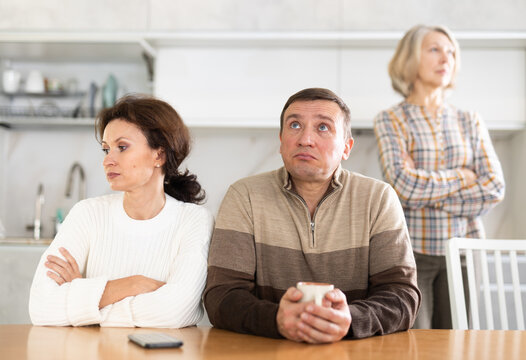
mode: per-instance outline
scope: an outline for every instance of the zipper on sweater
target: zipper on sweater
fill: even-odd
[[[312,247],[316,246],[315,245],[315,238],[314,234],[315,224],[313,221],[310,224],[311,231],[312,237]]]
[[[309,220],[311,236],[311,247],[314,248],[316,247],[315,234],[315,218],[318,210],[321,205],[330,195],[334,193],[337,189],[333,189],[322,198],[318,204],[316,208],[312,217],[311,219],[308,207],[308,206],[305,200],[298,194],[288,189],[285,190],[300,200],[304,205],[307,211],[307,213]]]
[[[333,189],[323,197],[318,204],[316,208],[312,217],[310,225],[311,229],[312,239],[312,247],[314,248],[316,247],[315,236],[315,232],[314,234],[315,228],[315,221],[316,215],[318,210],[322,204],[330,195],[334,193],[336,189]]]

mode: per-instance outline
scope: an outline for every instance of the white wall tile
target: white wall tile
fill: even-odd
[[[526,179],[526,130],[523,130],[507,141],[510,147],[508,160],[512,169],[510,176],[507,179],[506,197],[510,199],[509,204],[504,211],[506,215],[505,217],[508,221],[508,229],[513,229],[513,238],[519,238],[526,239],[526,193],[524,185],[524,179]]]
[[[231,184],[242,178],[277,169],[284,166],[279,151],[279,129],[191,129],[194,140],[192,152],[184,165],[192,172],[198,175],[198,179],[207,192],[207,201],[206,205],[215,215],[224,195]],[[371,131],[355,131],[353,135],[355,139],[355,145],[352,150],[349,159],[341,163],[344,168],[377,178],[381,178],[381,171],[378,163],[376,141]]]
[[[249,1],[243,0],[206,0],[196,1],[174,0],[151,0],[150,28],[154,30],[247,30],[255,31],[262,30],[337,30],[341,29],[342,14],[341,9],[342,4],[341,0],[254,0]]]
[[[281,157],[279,153],[278,129],[190,129],[194,139],[192,151],[184,165],[193,173],[197,174],[199,181],[207,193],[206,207],[216,214],[223,197],[230,185],[241,178],[276,169],[282,166]]]
[[[348,159],[342,162],[342,166],[348,170],[360,173],[364,175],[378,179],[382,179],[381,168],[378,159],[378,153],[376,139],[372,130],[353,130],[354,144]]]
[[[505,0],[497,2],[492,0],[403,0],[395,1],[373,0],[342,0],[344,17],[343,24],[343,30],[406,30],[416,24],[441,24],[455,30],[526,30],[526,23],[523,18],[526,11],[526,2],[514,0]]]
[[[518,192],[513,190],[517,177],[518,170],[516,165],[520,158],[516,156],[513,151],[512,143],[518,134],[506,135],[501,135],[494,133],[490,133],[493,145],[503,169],[506,186],[506,194],[504,200],[482,217],[487,234],[487,238],[512,238],[517,237],[518,233],[515,228],[515,224],[517,220],[512,211],[513,205],[516,201],[516,196],[522,196],[523,191]],[[524,236],[526,239],[526,232]]]
[[[6,200],[5,196],[6,192],[7,166],[7,162],[6,158],[7,154],[7,139],[8,133],[6,129],[0,127],[0,222],[5,230],[6,219],[5,214]]]
[[[474,0],[403,0],[399,1],[365,0],[206,0],[197,1],[177,0],[117,0],[109,2],[102,0],[83,0],[69,1],[49,0],[44,2],[33,0],[0,0],[0,29],[19,30],[41,29],[46,30],[173,30],[266,30],[270,31],[289,30],[405,30],[417,23],[443,24],[457,30],[525,30],[526,1],[506,0],[498,2],[487,0],[478,1]]]
[[[8,171],[6,200],[4,206],[9,206],[10,211],[6,211],[5,224],[8,235],[17,236],[32,236],[32,232],[24,230],[27,224],[33,224],[38,183],[42,183],[44,187],[45,202],[42,217],[43,227],[42,237],[50,237],[54,235],[53,218],[58,207],[68,209],[78,200],[78,187],[74,185],[72,199],[65,199],[66,182],[69,168],[75,162],[80,162],[86,173],[88,197],[100,195],[110,192],[101,165],[103,154],[95,138],[93,129],[65,130],[54,130],[50,131],[10,131],[6,167]]]
[[[50,0],[46,1],[24,0],[11,1],[7,0],[0,0],[0,29],[9,30],[92,30],[96,31],[119,30],[145,30],[147,26],[149,6],[149,0],[114,0],[110,1],[98,0],[78,0],[72,1]]]

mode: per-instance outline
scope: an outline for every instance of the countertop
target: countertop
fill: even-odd
[[[39,240],[36,240],[32,238],[22,237],[7,237],[3,238],[0,238],[0,246],[3,245],[32,245],[30,246],[38,245],[42,246],[43,245],[47,246],[51,243],[53,239],[48,238],[44,238]]]

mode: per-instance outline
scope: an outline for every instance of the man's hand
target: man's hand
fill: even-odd
[[[341,340],[349,331],[352,322],[351,315],[345,294],[339,289],[335,289],[325,294],[324,304],[329,303],[330,307],[318,306],[310,302],[305,309],[305,312],[301,314],[298,335],[306,342],[314,344],[323,343],[331,343]]]
[[[299,328],[298,326],[301,321],[300,317],[308,303],[297,303],[303,296],[302,292],[294,287],[290,287],[280,300],[279,307],[276,318],[277,322],[277,328],[281,335],[288,339],[299,342],[303,341],[303,338],[298,334]]]
[[[44,265],[51,270],[47,272],[47,276],[54,280],[58,285],[73,281],[74,279],[82,277],[79,270],[78,265],[75,260],[71,255],[66,249],[61,247],[59,250],[66,260],[64,260],[56,256],[50,255],[47,257],[47,261]]]
[[[310,343],[329,343],[339,341],[348,333],[351,322],[351,316],[345,295],[338,289],[333,290],[326,294],[323,302],[323,306],[318,306],[313,303],[297,303],[303,295],[298,289],[291,286],[283,296],[280,302],[278,312],[276,317],[278,330],[285,338],[299,342],[304,341]]]
[[[345,296],[342,291],[338,289],[334,289],[326,294],[324,300],[324,305],[330,303],[329,307],[322,306],[318,306],[312,303],[308,303],[304,311],[300,316],[301,321],[298,326],[299,327],[298,334],[303,341],[310,343],[332,343],[340,340],[348,333],[352,320],[348,304]]]

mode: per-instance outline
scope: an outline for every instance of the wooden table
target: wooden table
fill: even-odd
[[[177,359],[246,359],[250,360],[267,359],[299,359],[303,360],[314,359],[330,360],[363,359],[518,359],[526,357],[526,331],[480,331],[440,330],[412,330],[395,334],[359,340],[349,340],[327,345],[311,345],[240,334],[208,327],[194,327],[182,329],[161,329],[161,331],[174,335],[184,341],[183,347],[176,349],[144,349],[128,341],[127,335],[131,333],[159,331],[159,329],[133,328],[65,327],[40,327],[28,325],[0,325],[0,359],[7,359]]]

